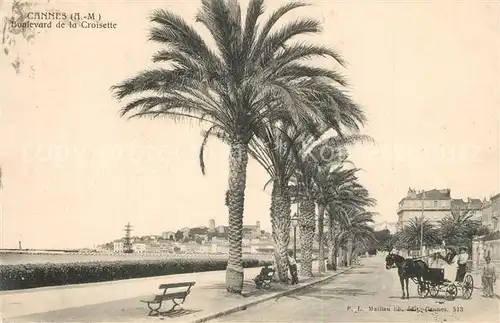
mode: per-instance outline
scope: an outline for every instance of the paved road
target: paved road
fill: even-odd
[[[386,270],[384,266],[384,259],[379,257],[364,259],[363,267],[354,269],[346,274],[338,276],[327,284],[308,289],[299,294],[285,297],[257,305],[244,311],[220,318],[213,322],[383,322],[412,322],[416,321],[435,322],[474,322],[500,322],[500,303],[498,299],[488,299],[481,297],[480,290],[474,290],[471,300],[465,300],[460,297],[453,301],[447,301],[442,297],[421,299],[417,296],[416,285],[410,284],[410,300],[401,300],[401,290],[396,269]],[[412,305],[414,309],[408,310]],[[394,310],[398,307],[401,311]]]

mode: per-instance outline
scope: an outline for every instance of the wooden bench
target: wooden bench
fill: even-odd
[[[260,275],[258,277],[254,278],[257,288],[270,288],[273,277],[275,273],[275,271],[274,269],[270,269],[270,270],[265,277],[259,277]]]
[[[153,299],[149,300],[141,300],[141,302],[146,303],[150,311],[147,316],[155,315],[159,315],[161,313],[159,311],[162,306],[163,302],[171,300],[173,304],[172,308],[165,313],[173,311],[179,305],[183,304],[190,292],[192,286],[195,285],[195,282],[183,282],[181,283],[163,284],[159,286],[159,289],[163,290],[163,293],[159,295],[155,295]],[[184,291],[171,292],[167,293],[170,289],[174,289],[177,288],[184,288]]]

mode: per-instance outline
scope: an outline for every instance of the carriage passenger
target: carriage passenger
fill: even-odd
[[[466,273],[466,267],[469,257],[466,251],[467,249],[464,247],[460,247],[460,252],[457,258],[457,261],[458,267],[456,276],[455,281],[462,283]]]

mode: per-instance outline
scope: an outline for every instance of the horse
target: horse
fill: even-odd
[[[426,275],[429,269],[428,265],[423,261],[419,259],[406,259],[400,255],[394,254],[389,254],[386,258],[386,269],[392,269],[395,265],[398,269],[398,277],[399,275],[402,291],[403,293],[401,299],[405,299],[405,282],[406,284],[406,298],[409,299],[409,295],[408,286],[410,278],[417,279],[421,291],[425,291],[426,287],[423,281],[424,276]]]

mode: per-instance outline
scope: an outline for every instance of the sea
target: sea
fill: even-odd
[[[39,254],[17,253],[0,253],[0,265],[24,264],[45,263],[66,263],[79,262],[102,261],[109,261],[124,260],[128,261],[133,260],[143,260],[164,259],[195,258],[228,259],[228,254],[156,254],[152,255],[136,254],[81,254],[74,253],[54,254]],[[270,259],[270,256],[253,255],[244,255],[244,258],[249,258],[265,260]]]

